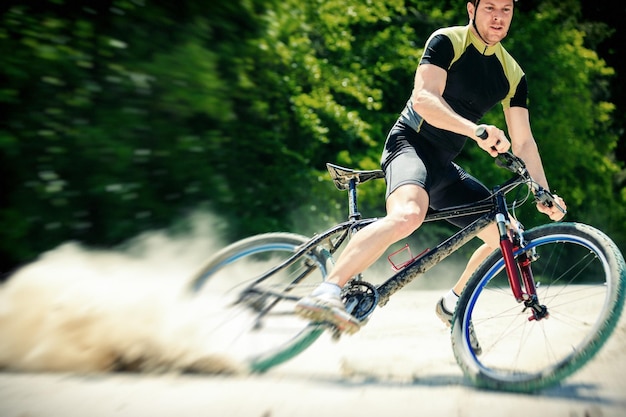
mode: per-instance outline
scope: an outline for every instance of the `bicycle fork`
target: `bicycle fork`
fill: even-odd
[[[533,251],[530,255],[527,251],[520,253],[515,259],[514,252],[522,246],[521,237],[521,233],[515,232],[514,238],[518,247],[514,247],[514,244],[509,233],[507,217],[506,203],[503,195],[497,194],[498,212],[496,215],[496,222],[500,238],[499,243],[505,264],[505,268],[509,284],[515,299],[518,303],[525,303],[524,311],[530,309],[532,315],[527,319],[530,321],[548,318],[549,314],[546,306],[539,303],[534,278],[532,271],[531,264],[537,258]]]

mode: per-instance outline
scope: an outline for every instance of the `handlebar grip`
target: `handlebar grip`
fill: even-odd
[[[488,138],[487,126],[483,124],[477,126],[475,131],[475,135],[483,140]]]

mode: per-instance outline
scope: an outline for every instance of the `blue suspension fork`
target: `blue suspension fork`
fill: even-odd
[[[528,320],[540,320],[548,317],[548,311],[545,305],[540,305],[537,296],[535,283],[531,267],[532,260],[529,255],[525,252],[520,253],[516,260],[514,256],[514,248],[507,229],[507,215],[506,202],[503,194],[497,193],[496,198],[497,210],[496,221],[500,238],[499,242],[510,287],[515,298],[518,303],[524,302],[525,310],[530,309],[532,313]],[[522,287],[523,282],[524,290]]]

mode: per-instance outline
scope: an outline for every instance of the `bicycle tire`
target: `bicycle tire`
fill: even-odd
[[[515,255],[534,248],[540,258],[532,264],[540,303],[548,308],[549,318],[540,320],[529,320],[530,313],[514,300],[504,269],[504,262],[500,251],[495,251],[482,263],[469,280],[457,304],[451,332],[452,345],[456,359],[464,374],[473,384],[483,388],[515,392],[534,392],[556,385],[579,369],[594,357],[615,329],[623,309],[626,283],[626,267],[623,256],[614,242],[602,232],[590,226],[577,223],[556,223],[537,227],[524,233],[527,244],[524,250],[518,250]],[[470,347],[469,332],[471,324],[482,348],[481,355],[475,354]]]
[[[221,345],[245,364],[250,372],[263,372],[294,357],[311,345],[327,327],[321,324],[310,323],[292,314],[296,299],[307,294],[326,277],[328,267],[332,262],[331,255],[320,246],[300,257],[295,265],[272,275],[265,281],[254,286],[255,293],[243,292],[249,284],[264,272],[271,269],[293,255],[310,239],[299,234],[276,232],[256,235],[231,244],[212,256],[190,282],[188,291],[203,302],[217,303],[218,317],[211,322],[212,340],[221,339]],[[311,273],[306,278],[292,286],[291,277],[302,272],[304,268],[311,268]],[[292,299],[281,299],[271,294],[283,292],[287,287]],[[240,265],[253,259],[254,267]],[[263,311],[271,305],[271,311]],[[233,341],[224,341],[229,337]]]

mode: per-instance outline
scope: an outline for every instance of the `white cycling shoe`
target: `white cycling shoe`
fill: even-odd
[[[301,299],[296,303],[295,310],[297,315],[311,321],[328,323],[336,327],[340,332],[348,334],[356,333],[360,328],[361,323],[353,316],[347,312],[344,305],[339,296],[332,294],[323,293],[318,295],[310,295]]]

